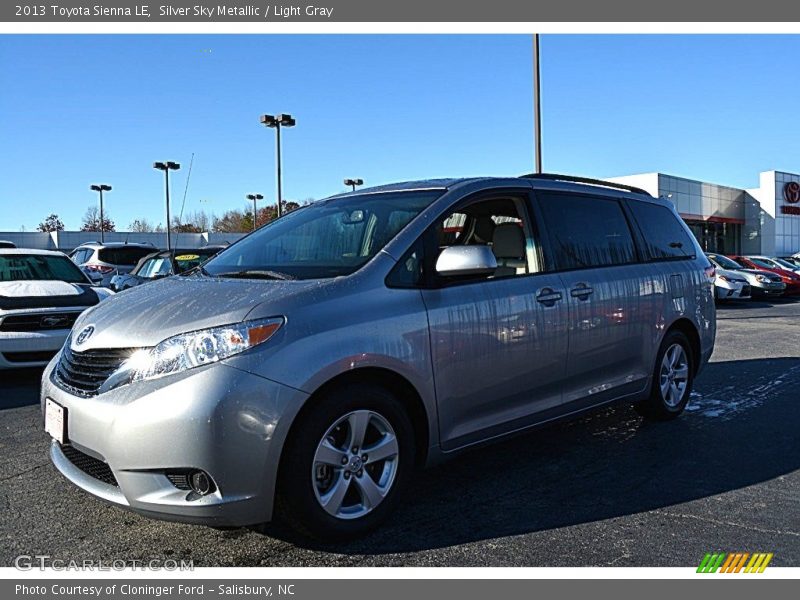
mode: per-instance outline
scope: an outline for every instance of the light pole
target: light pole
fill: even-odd
[[[257,227],[256,221],[257,219],[257,208],[256,204],[257,200],[263,199],[263,195],[259,194],[249,194],[245,197],[253,202],[253,231],[255,231]]]
[[[350,186],[352,186],[352,191],[355,191],[356,187],[356,186],[360,186],[364,183],[362,179],[351,179],[349,178],[344,180],[344,184]]]
[[[94,185],[94,184],[90,186],[90,190],[99,192],[100,208],[100,242],[104,244],[104,214],[103,191],[112,191],[112,186],[104,184]]]
[[[166,214],[167,244],[167,250],[171,252],[171,238],[170,233],[171,229],[170,220],[170,204],[169,171],[172,170],[180,170],[180,164],[174,162],[168,161],[166,162],[155,162],[152,166],[156,169],[164,171],[165,175]]]
[[[535,155],[535,173],[542,173],[542,155],[541,116],[540,63],[540,57],[539,34],[534,34],[533,42],[534,98]]]
[[[273,115],[265,114],[260,117],[260,122],[267,127],[276,129],[276,145],[277,179],[277,212],[279,218],[282,214],[282,188],[281,165],[281,127],[292,127],[296,125],[296,120],[289,114],[282,113],[277,115]]]

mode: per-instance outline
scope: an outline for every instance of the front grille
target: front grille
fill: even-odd
[[[25,332],[51,330],[71,329],[80,314],[79,312],[70,312],[66,313],[54,313],[15,315],[5,317],[0,324],[0,331],[7,332]]]
[[[80,451],[68,444],[59,446],[65,457],[76,467],[88,475],[106,484],[118,487],[117,481],[110,467],[104,462],[88,455]]]
[[[4,358],[9,362],[17,363],[36,362],[49,362],[55,355],[58,351],[30,351],[26,352],[7,352],[3,353]]]
[[[66,387],[68,391],[84,396],[91,396],[97,393],[100,387],[137,349],[133,348],[115,349],[102,349],[79,352],[72,351],[67,340],[55,371],[55,381]]]

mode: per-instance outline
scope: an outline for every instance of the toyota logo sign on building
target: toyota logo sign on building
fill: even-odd
[[[787,203],[794,204],[800,202],[800,183],[796,182],[788,182],[784,185],[783,192],[784,198]]]

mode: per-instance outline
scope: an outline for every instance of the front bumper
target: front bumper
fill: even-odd
[[[752,284],[752,295],[757,296],[780,296],[786,291],[786,284],[782,282],[773,282],[767,283],[760,282]]]
[[[55,353],[59,351],[69,333],[70,329],[61,329],[57,330],[49,330],[22,332],[0,332],[0,370],[45,366]]]
[[[67,409],[67,444],[92,460],[104,462],[113,474],[116,485],[100,479],[81,461],[70,460],[59,443],[53,440],[50,452],[52,463],[72,483],[103,500],[152,517],[185,522],[225,526],[241,526],[270,520],[280,453],[291,419],[307,397],[305,393],[221,363],[154,380],[134,383],[90,398],[77,397],[59,388],[50,378],[55,360],[43,374],[41,403],[50,398]],[[166,475],[174,469],[201,469],[210,475],[217,489],[205,497],[175,486]]]

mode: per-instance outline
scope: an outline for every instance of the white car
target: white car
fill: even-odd
[[[35,367],[45,366],[62,346],[76,319],[83,311],[113,294],[110,290],[94,287],[81,270],[61,252],[29,249],[0,249],[0,369]]]
[[[750,299],[752,291],[747,279],[735,271],[731,271],[723,269],[717,268],[714,284],[715,294],[715,298],[720,301],[744,299]]]

